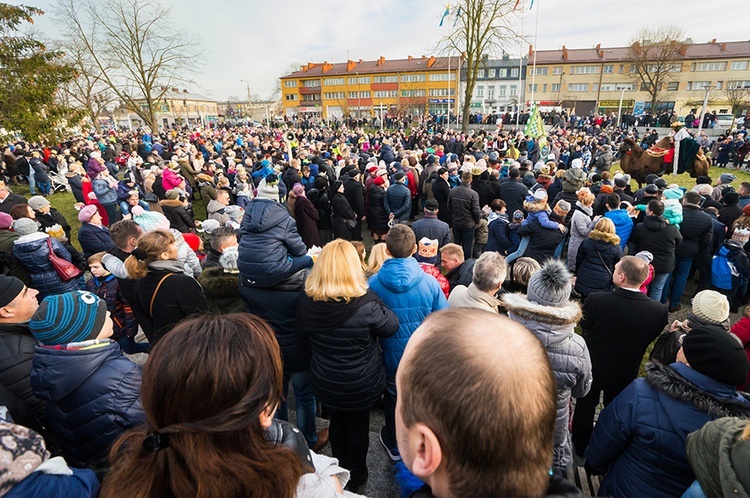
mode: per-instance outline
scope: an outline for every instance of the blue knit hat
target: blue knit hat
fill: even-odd
[[[46,296],[28,324],[32,335],[44,345],[57,345],[84,341],[94,339],[98,336],[105,323],[107,307],[105,302],[94,294],[84,291],[77,291],[56,295]]]

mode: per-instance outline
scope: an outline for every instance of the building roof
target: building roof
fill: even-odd
[[[536,52],[536,64],[567,63],[595,63],[625,61],[629,59],[629,47],[599,47],[580,49],[569,49],[564,46],[560,50],[540,50]],[[725,59],[750,57],[750,41],[718,42],[714,41],[708,43],[696,44],[689,44],[681,60],[711,59]],[[529,66],[534,63],[533,51],[529,57]]]
[[[166,92],[162,98],[166,100],[186,100],[195,101],[216,102],[216,99],[211,98],[200,94],[189,92],[186,90],[182,90],[175,88],[171,88]]]
[[[443,70],[448,70],[449,57],[429,57],[423,56],[404,59],[397,59],[389,60],[382,57],[378,60],[368,61],[361,60],[357,61],[349,61],[341,63],[307,63],[301,70],[281,77],[281,79],[294,78],[326,77],[344,75],[402,72],[413,72]],[[450,70],[456,70],[458,65],[459,57],[450,57]]]

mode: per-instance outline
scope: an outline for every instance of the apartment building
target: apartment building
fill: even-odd
[[[559,50],[529,50],[527,74],[525,80],[526,100],[527,106],[534,102],[543,109],[556,108],[583,115],[595,112],[604,113],[617,112],[621,97],[623,112],[651,112],[650,105],[651,98],[635,75],[628,56],[628,47],[605,48],[598,45],[588,49],[569,49],[564,46]],[[701,106],[708,90],[709,111],[731,112],[731,105],[727,98],[727,88],[750,88],[750,41],[730,42],[718,42],[714,39],[708,43],[692,43],[690,39],[673,68],[669,81],[665,83],[655,111],[673,110],[683,117],[692,108]]]
[[[511,58],[507,55],[499,59],[491,59],[485,57],[478,71],[475,86],[472,94],[470,106],[473,113],[497,113],[509,111],[516,111],[519,105],[523,108],[524,96],[524,81],[526,77],[527,59]],[[465,95],[466,77],[466,70],[464,66],[461,72],[461,96]]]
[[[341,63],[307,63],[298,71],[281,77],[282,103],[286,116],[331,119],[344,116],[367,117],[383,115],[422,115],[427,112],[442,114],[456,110],[459,69],[459,58],[416,56],[405,59],[388,60],[383,57],[373,61],[351,60]]]

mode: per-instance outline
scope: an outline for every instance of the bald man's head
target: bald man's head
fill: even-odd
[[[428,482],[437,496],[542,496],[548,487],[548,472],[552,458],[556,403],[555,381],[544,349],[538,339],[522,326],[506,317],[483,311],[456,308],[431,314],[410,339],[398,370],[397,430],[399,449],[406,465],[419,477]]]

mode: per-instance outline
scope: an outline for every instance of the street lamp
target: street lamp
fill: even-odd
[[[621,88],[621,93],[619,101],[618,110],[617,125],[619,129],[621,126],[621,113],[622,105],[624,94],[626,87],[623,85]]]
[[[705,118],[705,114],[707,107],[709,96],[711,90],[711,86],[709,82],[709,85],[705,89],[705,93],[704,100],[700,116],[700,120],[697,134],[699,135],[701,133],[703,126],[703,122]]]

